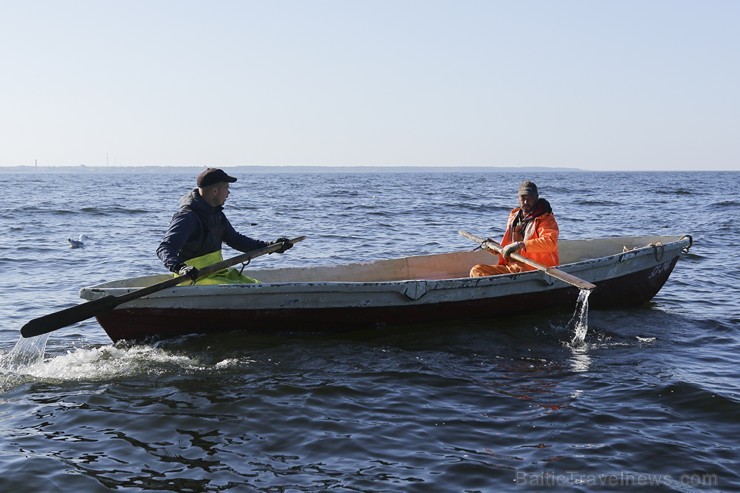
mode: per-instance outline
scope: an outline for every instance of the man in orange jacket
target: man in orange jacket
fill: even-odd
[[[558,242],[559,230],[554,214],[548,201],[539,197],[538,189],[535,183],[526,180],[520,186],[518,192],[519,207],[511,211],[501,244],[503,248],[497,265],[477,264],[470,271],[470,277],[478,277],[502,274],[510,274],[535,269],[525,264],[516,261],[510,258],[511,253],[517,252],[530,259],[551,268],[559,264]]]

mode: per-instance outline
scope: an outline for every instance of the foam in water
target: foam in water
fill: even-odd
[[[591,365],[591,359],[588,354],[587,347],[584,343],[584,345],[577,347],[571,347],[572,354],[569,360],[571,370],[575,372],[585,372],[589,370]]]
[[[45,359],[44,352],[48,335],[31,338],[21,338],[14,349],[8,353],[0,356],[0,371],[5,380],[1,387],[5,391],[31,379],[58,381],[106,381],[117,378],[133,376],[144,373],[149,375],[186,372],[217,371],[243,366],[250,363],[249,359],[227,359],[214,363],[202,363],[198,357],[175,354],[166,349],[147,345],[128,346],[118,345],[107,345],[90,348],[76,348],[65,353]]]

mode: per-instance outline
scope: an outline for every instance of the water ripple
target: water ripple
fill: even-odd
[[[648,305],[628,310],[590,311],[583,344],[575,345],[568,315],[525,313],[475,322],[388,328],[342,335],[287,338],[230,333],[137,344],[111,344],[94,319],[61,329],[42,341],[19,340],[18,329],[25,321],[80,302],[78,288],[109,280],[164,271],[154,252],[181,195],[192,189],[192,172],[147,174],[151,201],[142,206],[133,175],[107,173],[7,174],[6,214],[0,217],[0,291],[8,302],[0,304],[0,374],[1,392],[0,480],[7,491],[47,491],[51,484],[63,490],[254,491],[497,491],[548,489],[526,483],[562,479],[559,490],[594,491],[592,478],[652,478],[660,491],[692,491],[682,479],[702,480],[692,489],[729,491],[737,481],[740,385],[736,368],[740,314],[740,264],[732,247],[740,238],[732,213],[739,203],[719,193],[737,180],[737,173],[531,173],[546,198],[553,204],[564,238],[653,234],[692,234],[696,244],[679,262],[668,283]],[[497,238],[515,202],[520,173],[444,173],[260,174],[258,187],[234,185],[226,210],[233,225],[258,239],[305,233],[309,238],[284,256],[259,259],[260,266],[303,266],[472,248],[457,232],[461,228]],[[66,238],[90,235],[89,247],[70,250]],[[81,185],[104,194],[70,193]]]

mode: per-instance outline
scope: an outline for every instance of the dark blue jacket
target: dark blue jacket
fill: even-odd
[[[201,196],[196,188],[180,199],[181,209],[173,216],[169,227],[157,249],[157,254],[168,270],[176,272],[176,267],[186,261],[221,249],[223,243],[236,250],[245,252],[267,246],[267,242],[250,238],[237,232],[230,223],[223,212],[223,207],[211,207]]]

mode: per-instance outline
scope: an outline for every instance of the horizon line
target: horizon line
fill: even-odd
[[[293,171],[322,171],[359,170],[386,171],[392,170],[405,171],[492,171],[513,172],[522,171],[559,172],[736,172],[740,169],[643,169],[636,168],[628,169],[596,169],[562,166],[534,165],[509,165],[505,166],[497,165],[284,165],[238,164],[226,166],[210,166],[211,167],[221,167],[229,169],[238,168],[248,168],[258,171],[288,172]],[[24,165],[0,165],[0,172],[17,171],[94,171],[162,170],[167,170],[171,171],[182,170],[202,169],[209,166],[201,165],[138,164],[90,165],[84,164],[72,165],[40,164]]]

